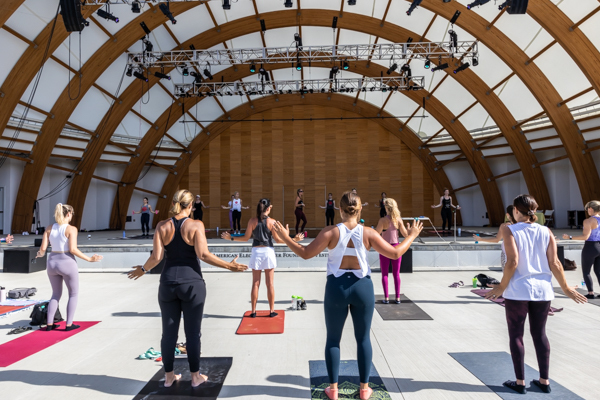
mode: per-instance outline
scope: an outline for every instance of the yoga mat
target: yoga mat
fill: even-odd
[[[597,298],[593,299],[587,299],[588,303],[593,305],[600,306],[600,298]],[[554,291],[555,293],[566,297],[566,296],[562,290],[562,289],[558,287],[554,287]],[[575,289],[580,293],[584,295],[585,295],[589,292],[586,289],[580,288]]]
[[[181,379],[168,388],[164,388],[164,368],[157,372],[153,377],[141,390],[134,398],[134,400],[157,400],[161,399],[168,400],[189,399],[216,400],[220,392],[226,377],[231,367],[233,358],[231,357],[213,357],[211,358],[201,358],[200,365],[200,374],[208,376],[208,381],[195,388],[191,387],[191,376],[187,359],[175,359],[174,366],[174,373],[182,375]]]
[[[342,360],[340,363],[338,384],[339,394],[339,399],[359,399],[360,382],[357,361],[355,360]],[[325,361],[309,361],[309,369],[311,389],[311,399],[329,399],[323,390],[330,385],[327,373]],[[372,365],[369,385],[374,390],[371,399],[376,400],[392,400],[385,386],[374,365]]]
[[[63,324],[57,329],[50,331],[43,331],[37,330],[0,345],[0,367],[7,367],[38,352],[47,348],[89,328],[99,323],[101,321],[85,321],[83,322],[74,322],[74,324],[80,325],[80,328],[70,331],[64,331],[65,325]]]
[[[401,304],[396,304],[394,295],[390,300],[390,304],[383,304],[384,295],[376,295],[375,308],[383,320],[434,320],[416,304],[406,297],[405,295],[401,294]]]
[[[256,317],[254,318],[249,317],[252,311],[246,311],[236,333],[237,334],[282,334],[284,331],[285,310],[274,310],[279,314],[274,318],[269,317],[270,311],[257,311]]]
[[[539,379],[539,372],[535,369],[525,364],[525,380],[527,391],[526,395],[519,394],[510,389],[503,386],[502,383],[508,380],[515,380],[514,370],[510,354],[503,352],[475,352],[473,353],[448,353],[453,358],[493,391],[501,398],[505,400],[520,400],[524,399],[531,400],[541,399],[548,400],[583,400],[583,398],[577,395],[561,385],[550,376],[551,393],[544,393],[536,386],[530,382],[534,379]],[[528,351],[534,351],[532,348]]]
[[[486,295],[491,289],[473,289],[475,290],[471,290],[471,292],[481,297],[485,297]],[[502,298],[488,299],[490,301],[505,307],[504,301],[505,299],[501,297]],[[564,308],[555,308],[551,306],[550,308],[549,315],[553,315],[555,313],[563,311]]]
[[[0,306],[0,317],[2,317],[12,312],[24,309],[31,306],[2,306],[4,305]]]

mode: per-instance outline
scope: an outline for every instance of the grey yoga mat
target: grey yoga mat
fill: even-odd
[[[409,299],[405,295],[401,294],[401,304],[395,304],[395,297],[391,295],[390,304],[383,304],[384,295],[377,295],[376,298],[375,308],[383,320],[433,320],[433,318],[431,317],[416,304]]]

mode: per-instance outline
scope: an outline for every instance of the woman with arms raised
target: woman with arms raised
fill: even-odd
[[[304,259],[315,257],[325,249],[329,249],[327,268],[327,279],[324,302],[327,337],[325,352],[325,357],[330,386],[324,391],[330,399],[337,399],[340,355],[340,342],[345,321],[349,310],[352,316],[357,343],[358,363],[360,378],[360,399],[368,399],[373,391],[368,385],[372,360],[372,351],[370,339],[370,328],[374,310],[375,300],[370,268],[367,259],[367,252],[371,248],[391,259],[397,259],[404,254],[422,229],[422,224],[418,221],[411,227],[407,226],[408,237],[396,248],[386,242],[374,229],[362,227],[359,223],[362,206],[360,196],[347,191],[342,197],[340,203],[340,212],[343,223],[323,229],[315,239],[306,247],[294,242],[289,235],[289,227],[285,227],[278,221],[273,228],[292,251]]]

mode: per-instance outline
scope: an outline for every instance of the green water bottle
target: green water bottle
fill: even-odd
[[[472,280],[472,282],[473,288],[477,288],[477,281],[478,283],[477,277],[474,277]]]
[[[296,310],[297,308],[297,296],[292,295],[291,306],[292,310]]]

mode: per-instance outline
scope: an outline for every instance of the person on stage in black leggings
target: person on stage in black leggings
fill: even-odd
[[[206,293],[206,286],[202,275],[200,261],[235,272],[246,270],[248,266],[237,263],[237,257],[230,262],[223,261],[208,250],[204,224],[200,221],[195,221],[189,218],[194,202],[192,194],[186,190],[180,190],[174,196],[171,210],[172,218],[159,222],[156,228],[153,251],[150,257],[143,266],[137,266],[127,274],[130,279],[137,279],[153,268],[165,257],[165,264],[160,279],[158,299],[161,311],[163,333],[161,341],[161,351],[165,373],[165,387],[169,387],[182,376],[174,374],[174,356],[182,312],[187,345],[187,357],[191,374],[193,388],[207,381],[207,376],[199,374],[200,360],[200,332]]]
[[[198,220],[202,221],[203,217],[203,208],[210,208],[209,206],[205,206],[203,202],[200,195],[196,195],[193,208],[192,208],[194,220]]]
[[[381,198],[379,201],[379,205],[375,205],[375,207],[380,208],[380,218],[384,218],[387,214],[385,205],[384,204],[385,199],[387,198],[387,194],[384,192],[381,193]]]
[[[504,225],[500,228],[507,258],[501,283],[490,291],[485,297],[489,299],[504,297],[510,349],[516,377],[516,381],[508,380],[503,385],[521,394],[526,394],[524,363],[525,352],[523,339],[525,320],[529,314],[530,329],[536,353],[540,374],[539,380],[533,380],[533,384],[537,386],[544,392],[550,393],[549,370],[550,346],[545,329],[551,302],[554,298],[552,275],[556,278],[563,292],[577,303],[584,303],[588,300],[574,288],[568,287],[563,268],[558,258],[556,242],[554,236],[547,227],[535,223],[537,219],[535,212],[538,206],[534,198],[528,195],[520,195],[513,200],[513,214],[516,224]]]
[[[442,227],[442,231],[445,231],[446,223],[448,227],[448,231],[450,231],[453,225],[452,218],[452,208],[459,210],[461,206],[454,206],[452,203],[452,198],[449,194],[449,189],[444,189],[444,195],[440,197],[440,203],[437,205],[432,205],[431,208],[437,208],[442,207],[441,211],[442,221],[443,222]]]
[[[141,214],[142,236],[149,236],[149,231],[150,213],[158,213],[158,210],[153,212],[151,205],[149,205],[149,201],[147,197],[144,197],[142,206],[139,212],[133,211],[133,214]]]
[[[408,226],[408,236],[399,246],[394,247],[387,242],[374,230],[358,224],[362,207],[360,197],[347,191],[341,198],[340,204],[342,223],[324,228],[312,242],[306,247],[295,242],[289,235],[289,226],[284,227],[279,221],[274,225],[274,229],[290,249],[296,254],[304,259],[310,259],[328,248],[327,279],[324,302],[327,337],[325,352],[325,357],[330,386],[325,389],[326,395],[331,399],[338,399],[338,386],[340,355],[340,343],[345,322],[349,311],[352,316],[355,337],[357,342],[357,357],[360,380],[360,399],[368,399],[373,391],[368,385],[372,360],[372,348],[370,340],[370,330],[374,309],[375,299],[370,267],[367,258],[367,253],[371,248],[391,259],[397,259],[409,249],[410,245],[422,229],[422,224],[417,221],[413,227]]]
[[[325,206],[319,206],[320,208],[325,209],[326,209],[326,226],[333,225],[334,225],[335,210],[339,210],[339,208],[335,206],[335,201],[331,192],[330,194],[329,192],[327,201]]]
[[[583,276],[588,292],[586,296],[589,300],[595,298],[593,283],[591,273],[592,267],[600,284],[600,201],[593,200],[587,203],[585,208],[589,216],[583,223],[583,234],[579,236],[572,236],[564,234],[562,239],[579,240],[586,240],[581,255],[581,261]]]
[[[303,201],[303,193],[304,193],[303,189],[297,189],[297,195],[295,203],[295,208],[296,224],[295,229],[297,236],[299,232],[298,230],[301,220],[303,223],[300,232],[304,232],[305,227],[307,223],[306,217],[304,213],[304,209],[305,205]]]
[[[239,192],[236,191],[232,200],[232,208],[233,228],[234,234],[241,235],[241,215],[242,209],[249,209],[249,207],[243,207]],[[237,232],[235,231],[237,226]]]

